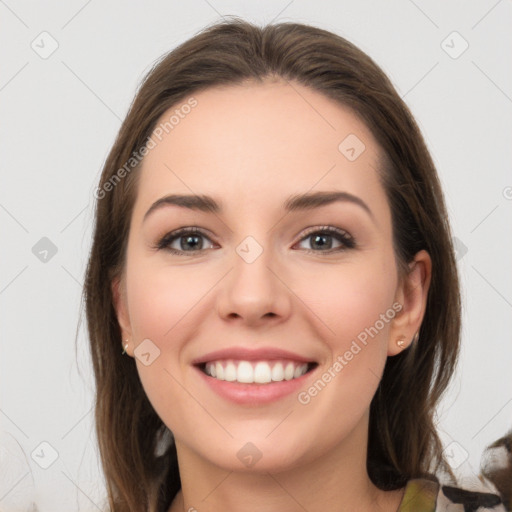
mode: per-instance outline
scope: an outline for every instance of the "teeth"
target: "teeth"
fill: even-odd
[[[224,374],[224,379],[227,381],[233,381],[237,380],[237,371],[236,366],[232,363],[234,362],[229,362],[226,367]],[[219,364],[221,363],[216,363]]]
[[[222,361],[210,362],[206,364],[205,369],[206,374],[214,378],[231,382],[264,384],[272,382],[277,382],[299,378],[307,372],[308,364],[302,364],[291,362],[275,362],[271,363],[264,361],[255,362],[243,361]]]
[[[302,374],[302,368],[303,367],[299,366],[295,368],[294,372],[293,377],[296,378],[300,377]]]
[[[220,380],[225,380],[224,375],[224,369],[221,363],[219,362],[217,362],[215,366],[215,368],[216,378]]]
[[[238,365],[237,372],[237,381],[243,383],[250,383],[254,382],[254,372],[252,366],[249,362],[245,361],[241,361]]]
[[[291,380],[294,376],[294,371],[295,367],[294,367],[293,363],[288,363],[285,368],[284,371],[284,376],[285,380]]]
[[[266,383],[271,382],[272,378],[271,377],[271,369],[268,363],[262,362],[258,362],[255,367],[254,372],[254,382],[259,383]]]
[[[271,376],[272,381],[282,381],[284,378],[284,371],[282,363],[276,363],[272,369]]]

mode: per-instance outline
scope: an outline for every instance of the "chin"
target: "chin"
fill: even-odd
[[[200,446],[196,453],[213,464],[227,471],[250,473],[277,473],[289,470],[302,466],[310,459],[314,459],[315,455],[311,453],[305,453],[305,443],[288,438],[288,444],[282,441],[288,436],[284,435],[279,439],[271,439],[272,435],[267,438],[261,432],[260,435],[239,437],[221,442],[217,440],[210,443],[210,450]]]

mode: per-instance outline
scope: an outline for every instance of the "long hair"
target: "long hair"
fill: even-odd
[[[407,272],[407,265],[419,250],[426,249],[432,260],[432,275],[425,313],[417,341],[398,355],[388,358],[380,384],[371,403],[367,463],[368,475],[377,487],[388,490],[400,488],[411,478],[431,475],[440,470],[454,477],[442,455],[442,446],[435,427],[435,409],[449,382],[457,361],[460,341],[460,298],[459,281],[449,222],[438,175],[421,133],[409,110],[385,74],[370,57],[344,38],[323,29],[292,22],[258,27],[235,16],[206,28],[161,58],[146,75],[139,88],[104,165],[98,189],[93,240],[85,281],[84,296],[96,388],[95,418],[100,454],[107,486],[110,509],[115,512],[167,510],[180,485],[175,446],[169,431],[154,410],[144,392],[133,359],[121,354],[121,332],[117,321],[110,284],[123,271],[131,214],[135,198],[140,156],[160,117],[170,108],[189,101],[193,94],[213,86],[232,85],[276,79],[301,84],[351,109],[368,127],[383,150],[384,158],[378,171],[392,212],[393,244],[400,274]]]

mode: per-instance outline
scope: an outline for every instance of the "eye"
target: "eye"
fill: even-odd
[[[306,252],[311,253],[320,253],[329,254],[353,248],[355,247],[355,239],[345,231],[331,226],[324,226],[320,228],[312,228],[305,237],[302,238],[300,243],[311,239],[311,245],[314,249],[306,249]],[[333,238],[340,242],[341,246],[332,248]],[[321,250],[314,250],[315,247]]]
[[[206,238],[210,240],[200,229],[194,227],[192,228],[182,228],[166,235],[156,244],[155,248],[160,249],[164,249],[174,254],[193,253],[204,250],[201,239]],[[178,247],[172,247],[173,244],[180,246]]]

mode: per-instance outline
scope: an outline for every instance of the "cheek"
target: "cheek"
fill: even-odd
[[[326,362],[323,373],[319,373],[318,378],[302,390],[298,397],[302,413],[315,425],[311,429],[317,428],[325,438],[326,443],[340,435],[340,432],[348,432],[366,412],[376,391],[387,359],[388,334],[391,320],[396,316],[393,307],[396,278],[392,259],[385,272],[381,262],[353,266],[330,272],[315,280],[314,294],[310,294],[310,303],[323,324],[329,326],[328,334],[323,340],[331,354],[332,361]],[[333,415],[331,411],[344,411],[344,415]]]
[[[130,319],[135,347],[136,361],[139,376],[149,400],[162,418],[166,418],[170,405],[170,397],[174,397],[172,405],[179,405],[184,397],[180,384],[182,368],[180,368],[182,349],[187,346],[187,341],[193,339],[198,325],[197,316],[207,312],[200,312],[201,300],[216,281],[211,279],[205,280],[193,275],[193,270],[152,265],[150,259],[134,258],[127,266],[127,290]],[[149,344],[150,365],[143,364],[143,358],[136,357],[142,353],[142,343]]]
[[[364,343],[365,335],[370,339],[385,339],[389,326],[389,320],[393,319],[394,313],[392,307],[396,285],[396,276],[391,263],[384,269],[381,262],[374,264],[341,265],[338,269],[334,266],[315,276],[315,280],[302,281],[303,291],[299,292],[323,324],[329,328],[324,331],[329,335],[324,339],[330,339],[330,347],[335,355],[348,349],[352,340],[358,339]],[[310,286],[313,281],[315,286]],[[372,333],[371,337],[368,332]]]
[[[133,262],[132,273],[128,273],[128,290],[130,318],[136,342],[146,338],[154,339],[157,344],[168,347],[167,341],[176,338],[175,333],[182,329],[188,320],[187,316],[192,317],[191,313],[211,286],[211,283],[199,280],[191,270],[178,267],[174,268],[162,266],[152,265],[150,260],[142,260]]]

